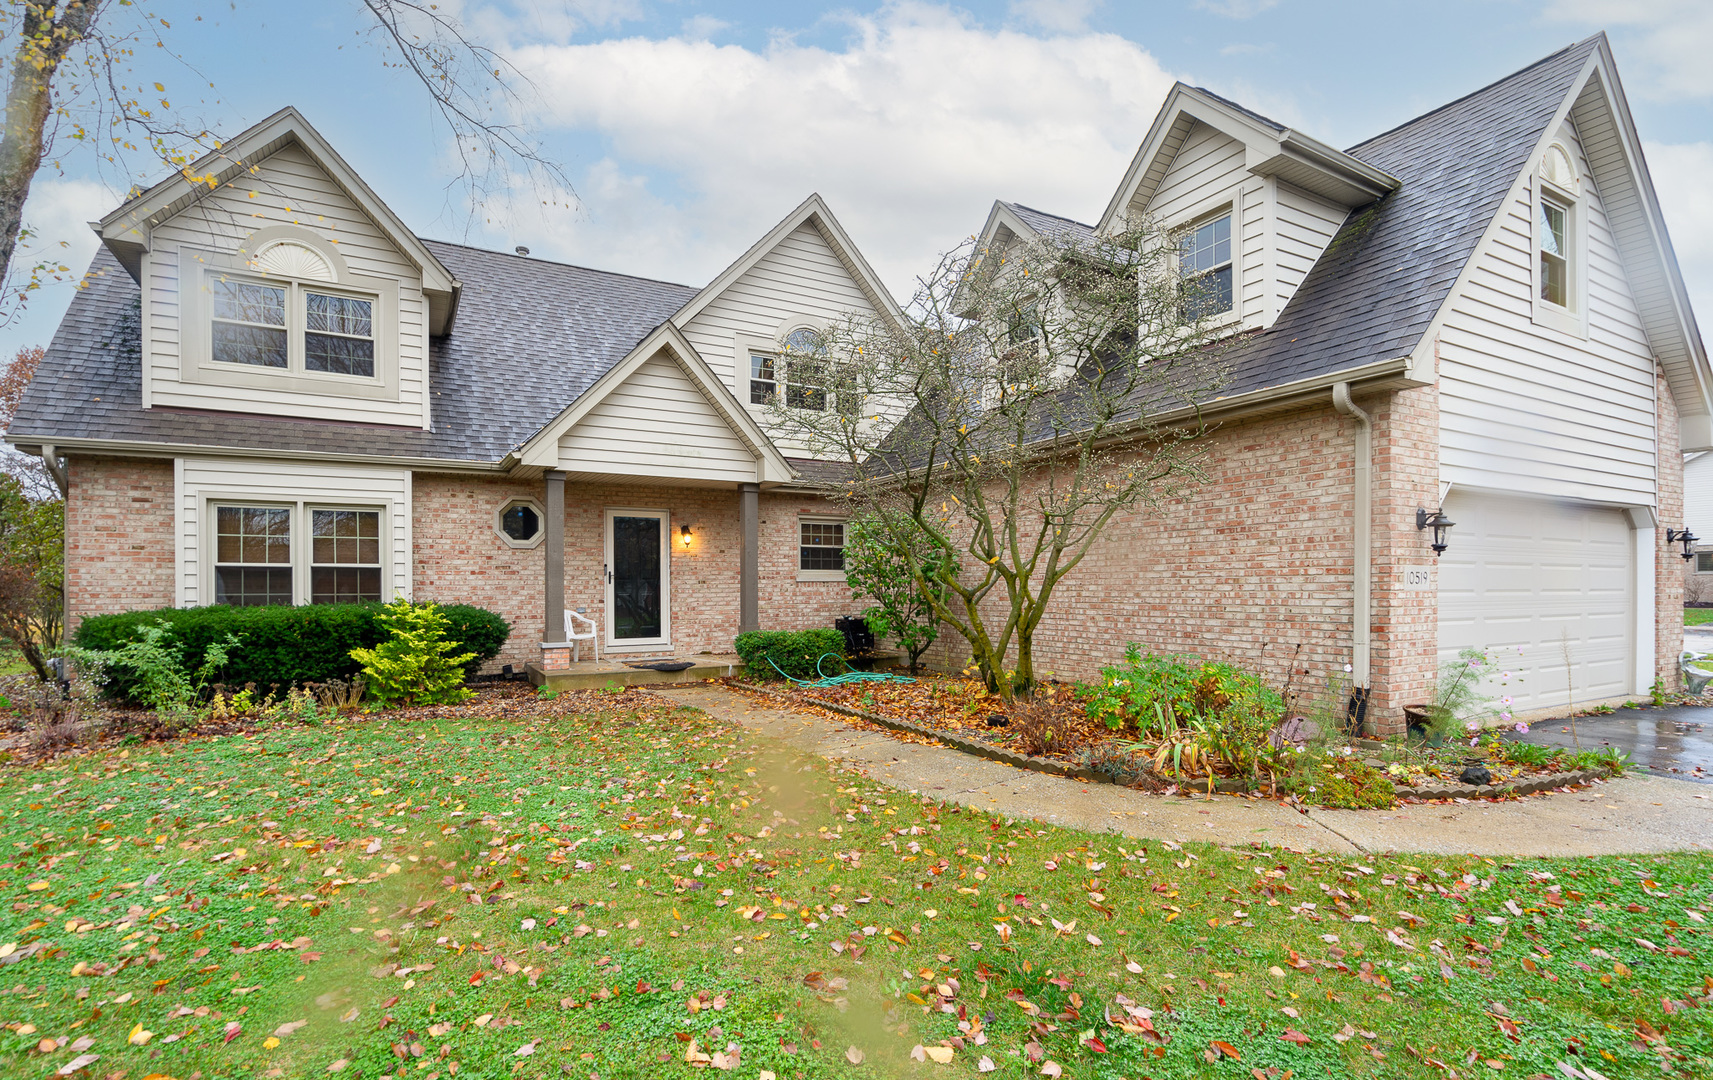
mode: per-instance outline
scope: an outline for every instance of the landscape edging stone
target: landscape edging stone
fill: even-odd
[[[808,704],[895,730],[926,737],[966,753],[1019,768],[1093,783],[1116,784],[1115,780],[1094,771],[1036,756],[1019,754],[993,745],[951,734],[923,725],[813,698]],[[1437,799],[1450,798],[1487,798],[1536,793],[1564,786],[1588,783],[1605,775],[1603,770],[1582,770],[1573,773],[1550,774],[1502,784],[1476,786],[1457,784],[1411,786],[1394,786],[1397,798]],[[737,688],[791,706],[804,704],[787,695],[751,684],[731,683]],[[1239,780],[1220,780],[1214,786],[1216,793],[1243,794],[1248,790]]]

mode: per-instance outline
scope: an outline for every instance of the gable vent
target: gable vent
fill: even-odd
[[[303,245],[289,242],[281,242],[267,246],[251,260],[254,267],[262,272],[297,278],[332,282],[336,278],[327,261],[318,253]]]

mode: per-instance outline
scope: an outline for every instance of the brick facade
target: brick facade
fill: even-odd
[[[1664,543],[1664,529],[1684,527],[1684,494],[1683,461],[1676,405],[1663,373],[1656,373],[1658,412],[1658,441],[1657,472],[1659,517],[1654,548],[1656,560],[1656,648],[1655,669],[1667,690],[1681,689],[1679,661],[1684,641],[1683,607],[1685,586],[1684,565],[1677,546],[1667,547]],[[1694,561],[1689,560],[1688,568],[1693,573]]]
[[[565,600],[568,609],[582,609],[604,629],[604,512],[610,507],[670,511],[670,635],[675,655],[729,652],[737,632],[740,534],[736,491],[639,485],[590,485],[566,481]],[[529,496],[543,502],[542,484],[490,478],[417,473],[413,480],[414,596],[420,600],[473,603],[497,611],[514,624],[511,638],[494,664],[521,666],[539,660],[543,631],[544,548],[513,549],[494,530],[494,513],[510,499]],[[827,512],[825,503],[816,497],[763,494],[760,501],[760,612],[764,629],[791,629],[824,625],[855,608],[843,582],[797,582],[798,514]],[[691,544],[682,544],[680,526],[691,528]]]
[[[66,550],[67,632],[73,631],[84,616],[128,610],[170,607],[175,604],[174,466],[171,460],[76,456],[66,458],[70,491],[66,503]]]

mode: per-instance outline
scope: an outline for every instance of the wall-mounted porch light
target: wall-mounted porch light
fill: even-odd
[[[1432,529],[1433,540],[1431,545],[1436,557],[1448,547],[1446,536],[1447,530],[1456,524],[1444,514],[1443,508],[1432,512],[1418,507],[1416,518],[1416,525],[1419,530]]]
[[[1697,537],[1686,527],[1680,530],[1667,529],[1666,538],[1667,544],[1678,543],[1682,544],[1681,554],[1683,559],[1690,560],[1694,558],[1695,554],[1691,546],[1701,538]]]
[[[686,524],[681,526],[680,535],[682,544],[686,549],[691,545],[692,535],[690,526]]]

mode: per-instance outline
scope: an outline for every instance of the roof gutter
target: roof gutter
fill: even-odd
[[[275,448],[236,447],[216,445],[144,442],[76,438],[49,442],[27,435],[7,435],[5,441],[12,442],[25,452],[63,455],[70,452],[136,457],[236,457],[312,461],[324,463],[398,467],[420,471],[454,473],[492,473],[506,471],[503,462],[282,450]],[[55,473],[56,484],[61,474]]]

